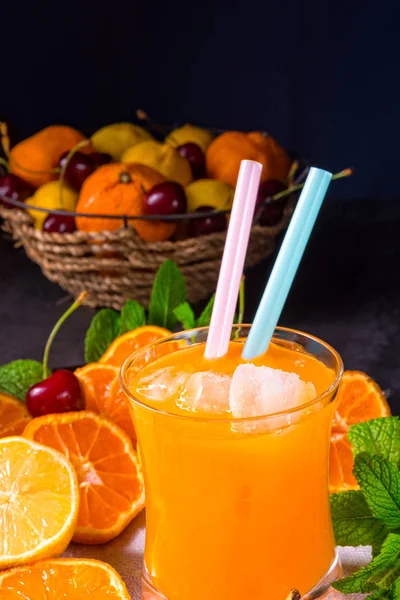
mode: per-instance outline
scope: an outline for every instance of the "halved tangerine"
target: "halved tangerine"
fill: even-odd
[[[353,473],[354,460],[350,442],[347,433],[350,426],[354,424],[376,418],[388,416],[392,413],[380,386],[362,371],[345,371],[338,392],[336,402],[336,410],[333,423],[331,440],[330,463],[330,493],[359,488]]]

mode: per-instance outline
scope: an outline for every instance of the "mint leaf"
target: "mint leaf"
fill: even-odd
[[[173,330],[177,324],[178,320],[174,312],[176,308],[187,300],[186,284],[183,276],[176,263],[171,260],[166,260],[160,267],[156,275],[151,293],[148,323],[151,325],[155,325]]]
[[[392,585],[400,575],[400,535],[392,533],[388,535],[382,546],[381,552],[367,565],[349,577],[343,579],[333,583],[333,587],[345,594],[356,593],[366,593],[378,590],[389,590]],[[374,594],[374,598],[385,598],[385,595]]]
[[[121,311],[120,317],[120,321],[119,336],[130,331],[146,325],[146,318],[145,309],[137,302],[133,300],[128,299],[125,304]]]
[[[114,339],[119,335],[120,325],[120,315],[113,309],[105,308],[107,309],[101,309],[94,317],[86,334],[85,341],[85,359],[87,363],[93,362],[97,362],[108,348]]]
[[[195,318],[193,310],[188,302],[184,302],[174,309],[174,313],[179,322],[181,323],[184,330],[194,329],[195,325]]]
[[[360,486],[366,501],[371,510],[372,515],[378,519],[389,528],[395,529],[400,527],[400,474],[396,466],[391,463],[386,459],[379,455],[371,456],[367,453],[362,453],[355,456],[354,474]]]
[[[361,491],[348,491],[330,495],[331,512],[336,543],[342,546],[372,545],[374,555],[380,550],[382,544],[388,533],[386,526],[373,516],[369,507]]]
[[[27,392],[30,387],[43,380],[43,364],[34,360],[24,360],[16,360],[4,365],[0,366],[0,391],[15,396],[21,401],[25,401]]]
[[[215,299],[215,294],[213,294],[206,306],[199,317],[196,322],[196,326],[199,327],[205,327],[210,325],[211,317]]]
[[[399,466],[400,460],[400,422],[399,417],[387,417],[379,418],[351,426],[349,430],[349,438],[355,455],[363,452],[367,452],[371,455],[380,455]]]

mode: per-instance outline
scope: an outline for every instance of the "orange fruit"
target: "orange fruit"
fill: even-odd
[[[131,412],[129,401],[122,390],[119,381],[119,368],[111,365],[99,363],[91,363],[76,370],[75,375],[79,378],[85,401],[85,408],[88,410],[109,418],[123,429],[130,437],[133,443],[136,443],[136,435]]]
[[[72,537],[78,517],[79,495],[77,478],[73,467],[63,455],[55,450],[23,437],[7,437],[0,440],[0,569],[6,568],[61,554],[66,548]]]
[[[347,433],[350,426],[354,424],[376,418],[388,416],[391,414],[390,408],[380,387],[366,374],[360,371],[345,371],[337,394],[336,407],[332,430],[330,458],[330,493],[353,489],[358,489],[358,484],[352,472],[354,464],[352,449]]]
[[[146,192],[156,185],[165,181],[163,176],[148,166],[135,164],[112,163],[100,167],[85,180],[81,190],[76,208],[77,212],[92,214],[131,216],[139,216],[143,215]],[[129,223],[145,241],[153,242],[166,240],[172,236],[176,228],[175,223],[169,222],[142,220],[130,220]],[[106,217],[98,218],[76,217],[77,230],[89,232],[97,232],[107,230],[114,231],[124,226],[124,219],[114,219]]]
[[[53,125],[43,129],[30,137],[20,142],[13,147],[10,152],[10,160],[11,172],[17,175],[35,187],[39,187],[44,184],[57,179],[59,175],[51,173],[52,168],[58,167],[60,156],[65,152],[70,150],[78,144],[86,139],[82,133],[72,127],[61,125]],[[89,143],[81,148],[80,151],[88,154],[92,149]]]
[[[70,460],[76,471],[79,484],[80,502],[77,525],[73,537],[73,541],[89,544],[105,543],[118,535],[144,507],[144,494],[143,477],[132,442],[123,430],[109,420],[89,411],[83,411],[43,416],[33,419],[25,429],[24,436],[61,451]]]
[[[0,438],[10,436],[23,434],[22,433],[27,423],[31,420],[31,416],[26,406],[26,404],[14,397],[5,393],[0,392]]]
[[[76,600],[82,600],[91,596],[97,600],[131,600],[125,584],[117,572],[108,564],[97,560],[89,559],[56,559],[40,561],[28,566],[19,567],[0,573],[0,600],[42,600],[46,598]]]
[[[161,327],[148,325],[148,326],[139,327],[120,336],[114,340],[106,352],[104,353],[99,362],[120,367],[121,367],[124,361],[135,351],[147,345],[172,334],[170,331]]]

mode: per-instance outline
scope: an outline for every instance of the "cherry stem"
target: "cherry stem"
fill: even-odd
[[[293,184],[294,176],[299,166],[299,163],[296,159],[292,164],[290,168],[289,173],[287,179],[287,181],[290,187]]]
[[[10,167],[9,164],[4,158],[0,157],[0,164],[4,166],[9,174],[10,171]]]
[[[65,161],[59,172],[60,172],[59,180],[60,182],[60,191],[59,193],[60,205],[63,209],[63,190],[65,183],[64,184],[65,173],[70,161],[76,152],[83,147],[91,143],[91,140],[82,140],[71,149],[68,153]]]
[[[246,276],[242,275],[239,291],[239,305],[238,324],[240,325],[243,323],[245,307],[245,277]]]
[[[303,188],[306,182],[293,186],[282,191],[278,193],[270,198],[275,201],[287,196],[294,192],[299,190]],[[346,177],[351,176],[354,169],[348,168],[342,171],[337,173],[332,176],[332,180],[335,180]]]
[[[43,358],[43,379],[47,378],[49,374],[48,369],[48,361],[50,349],[53,341],[57,333],[62,325],[65,321],[83,302],[86,298],[89,292],[85,291],[80,293],[78,297],[74,302],[64,313],[57,322],[53,328],[50,334],[45,347]]]

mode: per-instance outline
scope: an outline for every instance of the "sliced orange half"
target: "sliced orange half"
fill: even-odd
[[[122,391],[119,381],[119,368],[111,365],[99,363],[91,363],[76,370],[75,374],[79,379],[84,396],[86,409],[92,411],[109,418],[123,429],[130,437],[133,443],[136,444],[136,435],[131,412],[129,400]]]
[[[22,433],[26,425],[32,418],[26,406],[26,404],[14,397],[5,393],[0,392],[0,438],[10,436],[23,434]]]
[[[358,488],[357,482],[352,472],[354,464],[353,455],[347,433],[350,426],[357,423],[380,417],[390,416],[391,412],[386,399],[380,387],[366,374],[360,371],[345,371],[339,389],[336,401],[336,410],[332,430],[330,460],[330,492],[336,492]]]
[[[0,440],[0,569],[58,555],[64,551],[72,537],[78,517],[79,496],[78,483],[74,469],[64,455],[53,449],[22,437],[7,437]]]
[[[101,358],[99,362],[120,367],[121,367],[126,359],[137,350],[149,344],[171,335],[171,331],[157,326],[152,326],[148,325],[135,329],[124,334],[115,339]]]
[[[56,559],[40,561],[28,566],[19,567],[0,573],[0,600],[38,600],[51,599],[81,600],[92,597],[96,600],[131,600],[125,584],[117,572],[108,564],[97,560],[89,559]]]
[[[42,416],[32,420],[25,429],[24,436],[60,451],[69,459],[75,468],[79,484],[80,502],[78,521],[73,540],[80,543],[95,544],[107,542],[118,535],[144,507],[144,489],[142,472],[132,442],[124,431],[108,419],[87,411]]]

